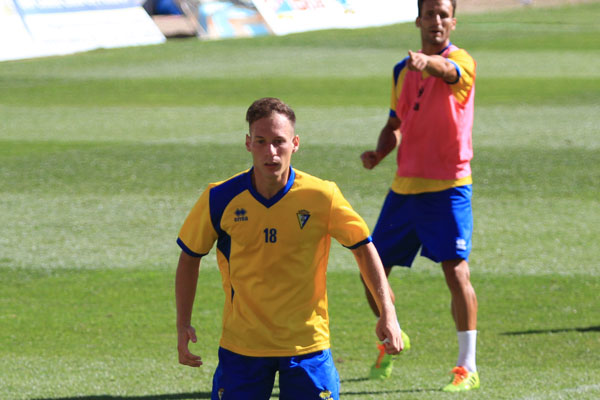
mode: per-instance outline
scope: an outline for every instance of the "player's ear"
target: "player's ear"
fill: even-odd
[[[415,21],[415,24],[417,28],[421,28],[421,17],[417,17]]]
[[[245,143],[247,151],[251,151],[251,138],[250,134],[246,134],[246,138]]]
[[[300,142],[299,136],[295,135],[294,136],[292,140],[294,146],[292,152],[296,152],[298,150],[299,146],[299,140]]]

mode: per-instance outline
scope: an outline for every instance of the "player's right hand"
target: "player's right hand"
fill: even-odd
[[[189,340],[196,344],[197,340],[195,329],[191,326],[184,327],[178,328],[178,343],[177,347],[178,349],[179,363],[185,365],[193,367],[198,367],[202,365],[201,357],[193,354],[189,350]]]
[[[367,169],[372,169],[379,163],[380,159],[380,158],[379,154],[375,151],[366,151],[362,153],[360,157],[364,167]]]
[[[427,69],[429,57],[422,53],[416,53],[409,50],[409,56],[407,65],[409,70],[416,71],[423,71],[426,67]]]
[[[394,314],[391,319],[384,315],[378,320],[376,328],[376,333],[379,339],[384,344],[386,353],[393,355],[400,353],[404,348],[404,343],[402,339],[400,327],[394,312]]]

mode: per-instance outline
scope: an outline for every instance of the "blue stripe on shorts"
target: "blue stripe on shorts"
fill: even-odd
[[[398,194],[390,190],[385,200],[378,220],[372,235],[374,243],[385,267],[390,267],[397,265],[410,267],[421,247],[421,255],[437,262],[455,259],[463,259],[467,260],[471,250],[471,243],[473,224],[471,201],[472,193],[472,185],[466,185],[437,192],[407,195]]]

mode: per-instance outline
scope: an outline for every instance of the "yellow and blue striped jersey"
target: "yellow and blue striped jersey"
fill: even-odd
[[[366,223],[352,208],[343,196],[336,184],[290,168],[290,175],[286,186],[273,198],[265,199],[253,187],[251,181],[252,168],[222,182],[210,184],[201,196],[186,219],[179,233],[178,243],[182,250],[193,256],[204,256],[217,243],[217,259],[222,278],[225,299],[220,346],[246,356],[290,356],[304,354],[329,348],[329,322],[326,286],[326,273],[331,236],[347,248],[354,248],[371,241]]]

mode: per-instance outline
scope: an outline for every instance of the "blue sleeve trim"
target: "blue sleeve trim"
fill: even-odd
[[[361,246],[372,242],[372,238],[373,237],[369,236],[367,238],[351,246],[343,246],[351,250],[355,249]]]
[[[457,63],[453,61],[448,59],[448,61],[452,63],[453,64],[455,68],[457,73],[457,77],[455,81],[453,82],[446,82],[449,84],[454,84],[458,83],[461,77],[460,67],[459,67]]]
[[[200,254],[202,253],[196,253],[189,249],[183,242],[179,237],[177,240],[177,243],[182,250],[183,251],[187,254],[193,257],[197,257],[199,258],[204,256],[209,253]]]
[[[397,115],[395,110],[390,109],[389,116],[390,117],[397,118]]]

